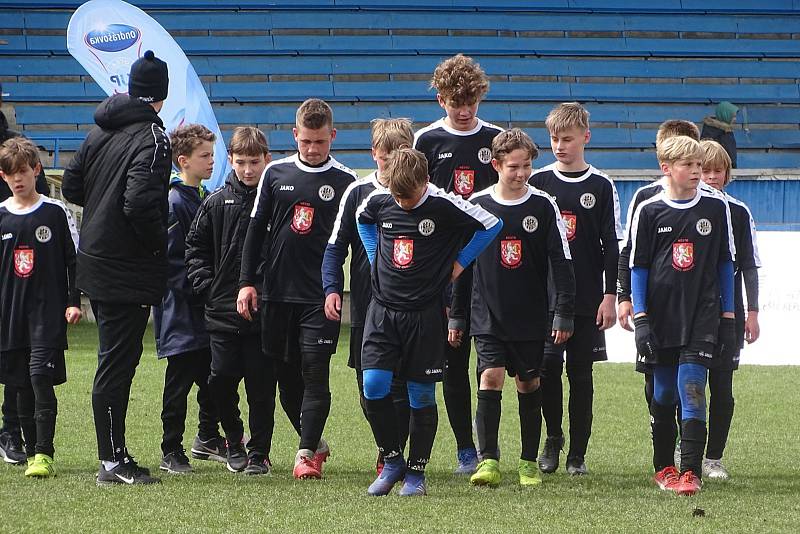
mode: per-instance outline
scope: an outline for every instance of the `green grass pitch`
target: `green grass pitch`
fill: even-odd
[[[186,476],[163,476],[164,484],[154,487],[95,487],[94,477],[97,467],[95,438],[91,415],[91,387],[95,364],[96,332],[93,325],[81,325],[70,330],[71,349],[67,357],[69,381],[57,389],[60,404],[56,445],[56,480],[26,480],[20,467],[0,465],[0,532],[362,532],[619,532],[795,532],[800,519],[799,444],[800,367],[746,367],[735,374],[736,413],[725,459],[734,479],[727,483],[708,482],[697,497],[681,498],[659,492],[651,482],[649,427],[642,394],[642,380],[628,364],[602,364],[595,367],[594,431],[587,460],[592,475],[573,480],[562,471],[545,477],[544,485],[523,492],[516,483],[516,464],[519,451],[516,397],[510,380],[505,390],[501,428],[503,483],[497,490],[470,487],[466,479],[454,477],[454,442],[440,397],[440,422],[433,457],[428,469],[429,495],[423,499],[369,498],[364,492],[374,476],[375,445],[358,405],[354,373],[346,367],[347,334],[345,330],[332,365],[333,406],[325,434],[333,449],[322,481],[293,481],[291,471],[297,440],[279,407],[272,453],[275,473],[266,477],[248,477],[227,472],[222,464],[193,461],[196,473]],[[128,419],[128,445],[142,465],[155,469],[160,459],[160,406],[165,363],[155,359],[151,330],[147,330],[144,353],[134,381]],[[189,447],[196,428],[196,409],[191,403],[185,446]]]

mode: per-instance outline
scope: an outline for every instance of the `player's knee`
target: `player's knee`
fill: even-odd
[[[540,377],[535,377],[530,380],[524,381],[517,378],[516,380],[517,392],[525,394],[532,393],[538,390],[540,386]]]
[[[563,369],[563,363],[556,359],[545,359],[541,371],[541,378],[545,380],[552,379],[560,379]]]
[[[480,381],[480,389],[485,390],[492,390],[497,391],[502,390],[504,379],[505,368],[500,367],[498,368],[488,368],[481,372]]]
[[[435,383],[423,383],[408,381],[407,386],[409,397],[409,403],[412,409],[421,409],[437,405],[436,404],[435,393]]]
[[[364,397],[368,400],[379,400],[389,396],[393,374],[392,370],[376,369],[367,369],[363,371],[363,383]]]
[[[592,382],[592,371],[593,369],[591,361],[587,364],[582,362],[580,363],[570,363],[568,362],[566,366],[566,371],[568,379],[571,384],[578,383]]]
[[[679,365],[678,382],[678,387],[680,396],[682,419],[706,420],[706,399],[705,395],[706,377],[706,368],[699,364],[688,363]]]

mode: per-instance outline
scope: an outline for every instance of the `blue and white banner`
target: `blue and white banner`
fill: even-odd
[[[193,67],[180,47],[162,26],[142,10],[121,0],[91,0],[78,8],[70,19],[67,31],[67,48],[108,95],[127,93],[130,67],[147,50],[153,50],[156,56],[167,63],[169,74],[169,92],[160,115],[168,132],[183,124],[194,123],[203,124],[216,134],[214,173],[206,185],[211,191],[222,185],[229,170],[225,145],[209,100]]]

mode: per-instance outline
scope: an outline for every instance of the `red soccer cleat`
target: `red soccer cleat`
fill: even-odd
[[[317,448],[311,460],[312,463],[318,472],[320,476],[316,478],[321,478],[322,474],[323,463],[325,462],[330,455],[330,451],[329,447],[327,443],[324,439],[321,439]]]
[[[321,471],[319,470],[313,460],[313,457],[309,457],[299,452],[296,458],[295,465],[293,471],[293,475],[295,479],[321,479],[322,477]]]
[[[679,495],[692,496],[699,492],[702,486],[702,481],[691,471],[687,471],[681,475],[674,491]]]
[[[675,491],[680,479],[680,474],[674,466],[667,466],[655,474],[653,478],[654,481],[661,490],[668,491]]]

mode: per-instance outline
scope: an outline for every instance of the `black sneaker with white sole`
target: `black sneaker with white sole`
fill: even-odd
[[[559,456],[564,444],[564,436],[547,436],[543,450],[538,459],[538,465],[540,470],[544,473],[552,473],[556,471],[559,465]]]
[[[191,455],[194,459],[214,461],[225,463],[227,462],[227,443],[224,437],[218,436],[207,440],[203,440],[196,436],[192,444],[191,451]]]
[[[264,457],[255,456],[250,458],[249,458],[247,467],[243,470],[245,475],[270,475],[272,465],[269,459]]]
[[[580,476],[587,475],[589,472],[583,457],[579,457],[568,457],[566,463],[566,470],[569,475],[574,476]]]
[[[163,457],[159,467],[160,470],[173,474],[187,474],[193,471],[188,458],[183,449],[180,449],[169,453]]]
[[[232,472],[239,472],[244,470],[248,464],[248,456],[244,444],[240,443],[234,444],[228,443],[226,465],[228,470]]]
[[[14,465],[20,465],[26,463],[27,458],[24,449],[24,445],[21,436],[8,432],[2,432],[0,435],[0,455],[4,462]]]
[[[126,456],[116,467],[110,470],[106,470],[102,463],[99,470],[96,481],[97,485],[135,485],[154,484],[161,483],[161,479],[150,476],[149,471],[144,468],[140,468],[131,456]]]

